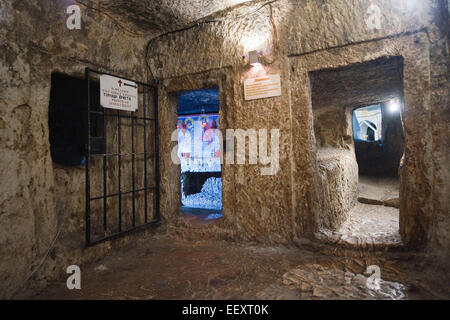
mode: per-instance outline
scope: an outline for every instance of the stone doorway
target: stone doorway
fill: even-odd
[[[370,244],[377,245],[398,245],[402,243],[399,231],[399,186],[398,173],[400,160],[404,152],[404,139],[401,115],[402,87],[402,58],[381,58],[381,59],[334,70],[324,70],[311,73],[312,97],[312,106],[314,118],[314,130],[317,144],[320,182],[325,194],[321,213],[317,217],[319,232],[331,237],[336,237],[352,245]]]
[[[194,225],[203,225],[222,218],[222,191],[221,140],[219,110],[219,88],[209,88],[180,92],[177,113],[178,156],[180,163],[181,211],[185,219]]]
[[[401,166],[401,159],[404,153],[404,137],[402,119],[403,108],[400,98],[395,98],[390,101],[356,109],[352,112],[353,124],[353,137],[356,157],[359,169],[358,190],[358,203],[349,213],[349,217],[339,230],[343,234],[356,235],[365,242],[392,244],[401,244],[401,239],[399,233],[399,208],[400,204],[399,191],[400,184],[399,177],[399,170]]]

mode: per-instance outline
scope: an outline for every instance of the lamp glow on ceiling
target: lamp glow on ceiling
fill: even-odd
[[[252,33],[245,36],[241,38],[241,44],[243,51],[243,52],[258,51],[265,49],[267,47],[269,40],[270,30],[262,30],[258,29],[260,30],[256,30]]]
[[[400,103],[399,99],[393,99],[389,101],[388,107],[388,111],[391,113],[396,113],[400,111]]]

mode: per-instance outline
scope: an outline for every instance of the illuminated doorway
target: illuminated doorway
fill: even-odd
[[[193,218],[207,221],[222,218],[222,184],[220,154],[221,141],[219,111],[219,89],[201,89],[181,93],[178,106],[177,128],[178,132],[178,156],[180,160],[180,176],[182,212]]]

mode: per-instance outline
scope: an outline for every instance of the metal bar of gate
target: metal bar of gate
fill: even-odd
[[[107,135],[106,108],[103,108],[103,135],[105,143],[105,149],[104,151],[105,153],[103,157],[103,193],[104,197],[103,202],[103,224],[104,232],[108,231],[107,230],[107,196],[106,198],[107,190],[107,147],[106,143],[107,139]]]
[[[144,172],[144,188],[147,189],[148,186],[147,181],[147,154],[146,156],[147,148],[147,138],[146,125],[146,121],[145,119],[144,122]],[[145,218],[145,223],[148,223],[148,196],[147,191],[146,191],[144,196]],[[146,89],[144,86],[143,93],[143,115],[144,119],[146,118],[146,107],[147,109],[146,102]]]
[[[85,72],[87,96],[87,130],[86,155],[86,213],[85,217],[86,223],[86,241],[87,245],[92,245],[124,235],[148,225],[158,224],[160,217],[160,204],[159,200],[160,194],[159,148],[158,119],[158,95],[156,87],[145,83],[121,77],[118,78],[134,82],[139,85],[143,86],[143,116],[141,117],[136,114],[123,114],[118,109],[116,113],[108,113],[105,107],[102,111],[92,110],[92,89],[91,72],[99,75],[103,74],[118,77],[115,75],[86,68]],[[91,185],[90,170],[92,170],[90,159],[95,156],[101,156],[103,159],[103,196],[91,197]],[[105,233],[105,237],[98,239],[92,239],[91,230],[92,223],[91,218],[91,201],[94,201],[103,199],[103,229]],[[101,152],[97,150],[93,153],[91,139],[93,138],[92,134],[91,115],[96,117],[103,116],[103,140],[104,146]],[[118,157],[117,161],[118,165],[118,191],[115,193],[107,194],[107,179],[108,157]],[[106,236],[108,228],[108,212],[107,199],[113,197],[118,197],[118,232]],[[118,136],[117,141],[117,153],[107,153],[107,118],[117,118],[117,124]],[[132,189],[127,191],[122,190],[122,157],[131,155],[132,159]],[[132,228],[126,230],[122,230],[123,216],[122,195],[132,194]],[[122,140],[121,121],[124,118],[131,119],[131,154],[122,153],[121,144]],[[136,223],[136,194],[143,191],[145,195],[145,223],[138,225]],[[136,141],[135,126],[137,120],[142,120],[144,124],[144,152],[136,153]],[[144,159],[144,188],[136,188],[136,155],[143,155]],[[155,125],[154,140],[154,150],[150,152],[147,151],[147,121],[154,121]],[[155,184],[148,187],[148,168],[147,163],[148,159],[155,157],[155,164],[154,168],[155,176]],[[155,192],[154,201],[154,216],[153,220],[149,222],[148,215],[148,194],[149,190]],[[151,104],[146,100],[151,96],[146,92],[151,89],[154,90],[154,118],[147,118],[147,107]]]
[[[122,118],[126,118],[130,119],[141,120],[153,121],[156,119],[152,118],[148,118],[133,116],[121,115]],[[103,115],[103,112],[92,111],[89,113],[94,114]],[[107,113],[106,116],[108,117],[112,117],[116,118],[118,116],[116,115]]]
[[[106,153],[104,154],[91,154],[91,157],[93,157],[97,156],[102,157],[106,156],[111,157],[119,156],[119,154],[117,153]],[[142,155],[146,154],[150,156],[149,157],[155,156],[157,153],[153,152],[143,152],[137,153],[135,152],[134,154],[135,156]],[[133,153],[122,153],[121,155],[122,157],[133,156]]]
[[[115,197],[120,195],[124,195],[131,194],[133,193],[132,189],[131,191],[123,191],[120,193],[116,193],[110,194],[103,196],[94,197],[90,198],[90,201],[94,201],[106,198]],[[145,188],[136,189],[135,192],[135,193],[139,192],[152,190],[156,190],[156,187],[149,187]]]
[[[135,189],[135,136],[134,138],[135,132],[135,122],[134,118],[131,119],[132,123],[132,137],[131,135],[132,143],[132,226],[135,227],[136,225],[136,213],[135,194],[136,196]]]
[[[118,143],[118,195],[119,199],[118,218],[118,229],[120,233],[122,230],[122,203],[121,182],[121,123],[120,110],[117,110],[117,116]]]
[[[158,92],[156,88],[154,90],[154,108],[155,128],[155,150],[158,154],[155,158],[155,170],[156,184],[155,207],[155,218],[158,222],[160,218],[160,183],[159,160],[159,137],[158,114]]]
[[[90,167],[90,147],[91,149],[90,142],[91,139],[90,134],[90,69],[86,68],[85,72],[87,89],[87,131],[86,154],[86,212],[85,216],[86,232],[86,242],[88,245],[91,241],[90,240],[90,177],[89,173]]]

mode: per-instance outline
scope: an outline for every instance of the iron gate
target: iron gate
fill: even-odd
[[[87,68],[85,72],[87,91],[87,123],[86,164],[86,212],[85,216],[86,232],[86,242],[88,246],[123,235],[144,226],[158,224],[160,217],[160,207],[159,203],[160,189],[158,125],[158,92],[155,86]],[[138,87],[138,109],[134,112],[103,108],[100,104],[100,92],[97,78],[104,74],[135,82]]]

